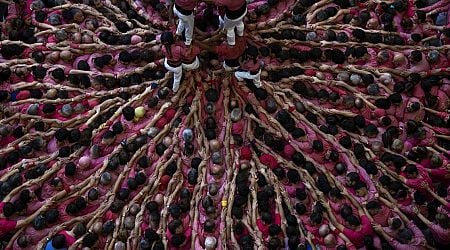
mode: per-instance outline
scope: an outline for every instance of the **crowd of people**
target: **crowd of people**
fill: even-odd
[[[0,0],[0,249],[365,249],[447,249],[450,245],[450,0],[172,0]]]

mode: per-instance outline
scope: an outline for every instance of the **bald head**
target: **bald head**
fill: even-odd
[[[405,56],[406,55],[400,54],[396,54],[393,59],[393,62],[395,66],[398,66],[407,62],[405,61],[407,60]]]
[[[158,193],[159,194],[155,195],[154,201],[160,206],[162,206],[164,202],[164,196],[162,194]]]
[[[335,247],[336,245],[336,238],[333,234],[329,234],[325,236],[324,241],[325,245],[328,247]]]

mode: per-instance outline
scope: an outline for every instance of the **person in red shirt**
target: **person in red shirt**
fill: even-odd
[[[199,68],[200,64],[198,57],[201,51],[200,48],[194,45],[192,45],[190,46],[185,48],[186,53],[183,55],[182,60],[182,68],[185,70],[194,70],[198,68]]]
[[[210,3],[214,2],[217,6],[223,6],[225,9],[224,24],[224,28],[227,33],[227,43],[230,45],[235,45],[235,28],[236,28],[238,36],[244,36],[244,24],[243,20],[247,13],[247,4],[246,0],[205,0],[205,2]]]
[[[194,10],[197,4],[197,0],[175,0],[175,3],[173,9],[174,14],[180,19],[177,27],[176,34],[177,36],[181,36],[184,30],[185,32],[185,45],[190,46],[192,41],[193,36],[195,16],[194,15]]]
[[[240,70],[235,72],[235,77],[236,77],[238,81],[243,81],[243,79],[251,79],[257,88],[261,88],[261,83],[260,79],[261,71],[261,67],[258,58],[259,53],[257,48],[252,46],[253,47],[248,47],[245,52],[246,61],[241,65]]]
[[[240,64],[239,63],[239,59],[245,51],[246,47],[246,39],[243,35],[242,37],[237,37],[235,45],[230,45],[226,42],[224,42],[220,45],[216,46],[215,48],[208,45],[200,42],[195,43],[202,48],[218,55],[220,59],[224,60],[223,66],[226,71],[233,71],[239,68]]]
[[[173,72],[174,76],[173,85],[172,89],[174,93],[178,91],[182,76],[182,58],[185,53],[185,49],[179,45],[175,43],[173,35],[170,31],[165,31],[161,36],[161,43],[163,46],[162,51],[165,56],[164,67],[169,71]]]

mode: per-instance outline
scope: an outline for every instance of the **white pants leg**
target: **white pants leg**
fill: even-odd
[[[184,64],[183,62],[182,66],[183,70],[194,70],[198,68],[200,64],[199,61],[198,57],[196,57],[195,61],[193,63],[189,64]]]
[[[185,43],[186,45],[190,45],[192,41],[194,28],[194,22],[195,18],[193,14],[189,15],[188,16],[184,15],[178,11],[175,5],[174,4],[173,11],[175,15],[177,15],[180,20],[179,21],[177,28],[176,34],[180,36],[185,29],[185,36],[186,40]]]
[[[165,58],[164,63],[165,68],[169,71],[173,72],[174,75],[173,88],[172,87],[173,92],[177,92],[177,91],[179,88],[182,76],[182,65],[175,67],[170,66],[167,62],[167,58]]]
[[[238,81],[242,81],[244,79],[249,79],[253,80],[253,82],[258,89],[259,87],[260,89],[261,85],[260,79],[261,71],[260,69],[259,71],[256,75],[252,75],[250,72],[246,71],[236,71],[235,73],[235,77],[236,77]]]
[[[222,29],[224,28],[224,20],[219,14],[219,28]]]
[[[230,45],[235,45],[235,34],[234,30],[236,26],[237,32],[239,36],[243,36],[244,32],[244,25],[243,20],[247,13],[247,9],[244,14],[240,17],[236,19],[228,19],[226,15],[225,14],[224,21],[224,29],[226,30],[227,34],[227,43]]]

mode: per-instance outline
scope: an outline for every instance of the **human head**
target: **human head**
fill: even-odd
[[[60,234],[56,234],[52,239],[52,247],[55,249],[60,249],[65,248],[67,247],[66,243],[66,239],[64,235]]]
[[[174,43],[174,40],[173,33],[169,31],[166,31],[161,34],[161,44],[163,44],[165,46],[169,46]]]
[[[443,213],[437,213],[435,216],[435,218],[437,222],[442,228],[446,229],[450,228],[450,221],[448,215]]]

